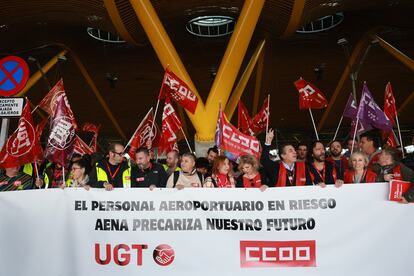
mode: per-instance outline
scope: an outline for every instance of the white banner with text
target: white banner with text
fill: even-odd
[[[412,275],[411,266],[414,238],[414,205],[387,201],[389,187],[385,182],[376,184],[346,185],[340,188],[300,187],[270,188],[263,192],[257,189],[160,189],[152,191],[145,189],[117,189],[113,191],[73,189],[58,189],[6,192],[0,193],[0,275],[18,276],[23,275],[62,276],[103,275],[207,275],[295,275]]]

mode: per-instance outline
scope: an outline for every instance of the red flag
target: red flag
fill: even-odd
[[[397,141],[393,131],[387,133],[383,133],[386,135],[386,145],[388,145],[388,146],[393,148],[397,148],[399,144]]]
[[[49,114],[53,116],[56,111],[57,107],[57,103],[62,96],[64,99],[65,104],[67,108],[68,114],[67,116],[75,123],[75,128],[77,128],[76,122],[75,122],[74,115],[72,111],[64,89],[63,79],[60,79],[55,85],[42,100],[39,104],[39,106]]]
[[[391,122],[394,127],[395,125],[395,118],[397,113],[396,108],[395,101],[395,97],[394,99],[392,88],[390,83],[387,83],[384,95],[384,112],[387,117]]]
[[[239,157],[245,154],[249,154],[253,155],[257,158],[260,159],[261,150],[260,143],[255,137],[246,135],[241,132],[235,127],[229,123],[224,113],[220,110],[219,120],[220,122],[220,131],[218,131],[220,138],[220,148],[223,152],[229,159],[237,162]]]
[[[318,109],[325,108],[328,104],[327,100],[323,93],[315,86],[311,83],[301,78],[300,79],[294,82],[294,84],[299,92],[299,108],[302,109]]]
[[[253,135],[254,133],[252,129],[251,130],[252,123],[252,119],[251,119],[246,107],[245,106],[242,102],[241,99],[238,104],[238,129],[243,133],[249,135]]]
[[[97,150],[97,141],[98,135],[101,125],[97,125],[90,123],[84,123],[84,124],[82,127],[82,131],[94,133],[94,134],[89,144],[89,148],[94,152],[98,151]]]
[[[135,154],[135,151],[139,148],[145,146],[148,139],[152,140],[152,147],[157,147],[159,142],[160,136],[160,132],[158,126],[154,121],[154,128],[153,126],[154,116],[152,108],[151,108],[139,125],[134,134],[131,138],[130,143],[129,142],[130,148],[128,153],[132,158]]]
[[[36,127],[35,130],[37,141],[39,141],[39,145],[40,144],[41,137],[44,129],[46,125],[49,121],[49,117],[45,117]],[[42,160],[44,159],[43,154],[43,149],[39,146],[39,149],[36,158],[36,160]]]
[[[85,122],[87,123],[84,123],[82,127],[82,131],[86,132],[90,132],[95,133],[95,134],[99,132],[101,126],[100,124],[98,125],[94,125],[96,124]]]
[[[0,153],[0,168],[4,168],[17,167],[25,164],[34,162],[39,154],[41,154],[42,149],[41,148],[36,133],[30,109],[30,105],[28,100],[27,100],[21,116],[18,123],[18,127],[14,133],[9,137],[2,149]]]
[[[268,122],[270,113],[269,112],[269,97],[267,97],[263,104],[261,109],[255,116],[252,120],[252,125],[251,127],[254,133],[254,135],[257,135],[266,130],[266,126]]]
[[[88,154],[92,154],[95,152],[77,135],[75,135],[74,148],[74,153],[77,153],[83,156],[83,155]]]
[[[182,138],[181,130],[182,126],[180,121],[169,99],[170,98],[166,98],[162,118],[162,133],[160,141],[159,149],[159,153],[172,151],[176,142]]]
[[[64,97],[60,97],[57,102],[56,110],[52,118],[51,126],[47,144],[45,151],[45,155],[48,160],[55,162],[65,167],[68,163],[71,156],[73,152],[75,137],[75,127],[76,123],[73,117],[70,117],[71,112],[69,110],[68,106],[66,105]]]
[[[197,106],[198,101],[198,97],[191,91],[187,84],[183,81],[171,71],[166,70],[164,76],[159,96],[159,100],[169,96],[180,105],[186,109],[190,112],[194,114]]]

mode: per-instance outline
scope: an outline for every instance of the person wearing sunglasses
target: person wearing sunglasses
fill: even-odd
[[[91,187],[98,188],[104,188],[107,190],[112,190],[115,188],[127,188],[131,187],[131,169],[128,163],[124,159],[124,146],[121,144],[116,142],[111,144],[110,144],[107,158],[101,160],[96,163],[92,171],[89,176],[91,185]]]

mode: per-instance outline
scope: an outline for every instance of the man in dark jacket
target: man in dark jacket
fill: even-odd
[[[162,165],[158,163],[151,161],[150,156],[149,150],[143,147],[137,150],[135,156],[136,166],[133,166],[131,172],[131,186],[138,188],[150,188],[151,190],[157,187],[162,188],[166,187],[167,175]]]

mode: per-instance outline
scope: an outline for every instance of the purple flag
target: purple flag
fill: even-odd
[[[391,123],[385,115],[381,108],[377,104],[374,99],[367,87],[366,83],[364,83],[362,94],[358,109],[357,116],[362,125],[368,125],[375,128],[387,131],[391,131],[392,127]]]
[[[352,93],[351,93],[348,100],[343,113],[343,116],[348,118],[355,119],[358,111],[358,108],[354,97]]]
[[[222,138],[221,127],[221,123],[222,111],[220,106],[218,117],[216,129],[215,134],[215,146],[219,149],[220,149]]]

